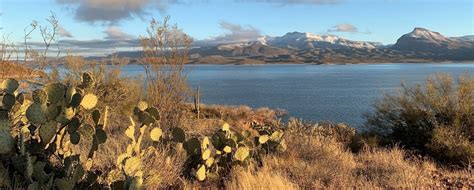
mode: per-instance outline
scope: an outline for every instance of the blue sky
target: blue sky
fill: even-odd
[[[11,41],[22,41],[23,29],[34,19],[44,24],[51,11],[56,14],[63,29],[61,40],[79,41],[102,40],[121,40],[134,38],[144,34],[149,19],[154,18],[160,19],[167,15],[171,16],[171,22],[176,23],[185,32],[197,40],[225,40],[254,38],[259,35],[280,36],[292,31],[309,32],[320,34],[333,34],[354,40],[375,41],[387,44],[394,43],[398,37],[409,32],[415,27],[423,27],[440,33],[447,36],[455,36],[472,35],[474,31],[474,1],[469,0],[293,0],[143,0],[0,0],[0,25],[2,34],[8,34]],[[40,35],[36,34],[31,41],[39,40]]]

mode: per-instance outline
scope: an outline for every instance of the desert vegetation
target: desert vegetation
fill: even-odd
[[[145,53],[140,63],[147,69],[142,77],[128,78],[120,76],[120,69],[108,69],[104,64],[88,62],[72,55],[65,57],[61,77],[55,70],[48,72],[40,70],[46,76],[5,74],[0,80],[0,187],[16,189],[166,189],[189,189],[212,188],[237,189],[307,189],[322,188],[337,189],[360,188],[385,188],[389,189],[406,188],[474,188],[473,168],[473,136],[474,80],[468,75],[460,77],[456,83],[448,76],[436,76],[427,80],[426,84],[417,86],[403,86],[398,94],[389,94],[374,105],[374,112],[367,114],[367,130],[362,132],[344,124],[306,122],[295,118],[282,122],[277,111],[266,108],[252,109],[244,106],[230,107],[215,105],[200,105],[199,100],[191,104],[192,99],[199,99],[198,93],[189,88],[182,69],[187,57],[189,38],[174,26],[169,26],[167,18],[164,22],[152,21],[146,35],[141,39]],[[11,73],[39,70],[28,67],[39,60],[30,59],[27,63],[4,58],[2,62]],[[45,54],[41,63],[56,67]],[[54,20],[49,37],[54,36]]]

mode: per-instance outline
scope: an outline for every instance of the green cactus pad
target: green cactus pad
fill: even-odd
[[[234,155],[234,159],[235,159],[242,162],[243,161],[248,157],[250,152],[249,149],[250,148],[244,147],[239,147],[235,153]]]
[[[160,116],[159,110],[155,107],[148,107],[145,111],[149,113],[149,114],[155,118],[155,120],[160,120],[161,117]]]
[[[68,86],[66,91],[65,98],[65,99],[68,104],[71,100],[73,95],[76,94],[76,87],[74,86]]]
[[[50,142],[53,137],[54,137],[57,131],[57,123],[53,121],[51,121],[46,123],[39,128],[39,134],[43,143],[46,144]]]
[[[196,153],[200,152],[201,142],[200,143],[199,139],[195,138],[191,138],[191,139],[187,141],[184,145],[186,150],[189,155],[198,154]]]
[[[87,124],[83,124],[79,129],[78,131],[83,138],[84,140],[88,141],[92,140],[93,135],[95,130],[91,125]]]
[[[19,85],[18,81],[14,79],[10,78],[5,80],[0,84],[0,89],[2,89],[6,92],[12,94],[18,89]]]
[[[33,91],[32,96],[34,102],[37,103],[42,104],[46,104],[47,102],[48,97],[45,91],[41,89],[36,89],[38,90]]]
[[[71,134],[75,132],[77,132],[77,131],[81,124],[79,119],[75,117],[76,118],[72,118],[69,123],[67,127],[67,130],[69,134]]]
[[[70,134],[70,142],[73,144],[78,144],[80,141],[80,134],[78,132],[74,132]]]
[[[171,130],[172,137],[174,141],[182,143],[185,141],[185,134],[184,130],[178,127],[173,127]]]
[[[14,95],[9,93],[8,93],[4,95],[2,101],[4,108],[4,109],[9,110],[12,108],[16,101],[16,99]]]
[[[213,145],[216,149],[221,150],[226,146],[225,143],[226,139],[225,134],[221,131],[216,132],[211,138],[211,141]]]
[[[48,96],[48,101],[51,103],[61,102],[64,101],[65,96],[66,92],[66,86],[60,83],[53,83],[45,86],[43,89],[46,93]]]
[[[72,179],[68,178],[64,178],[60,179],[56,179],[55,182],[55,186],[60,190],[70,190],[74,189],[75,182]]]
[[[82,95],[79,93],[75,93],[72,97],[69,103],[69,106],[72,107],[76,108],[77,107],[81,104],[82,99]]]
[[[140,101],[137,106],[137,108],[141,111],[145,111],[148,107],[148,103],[144,101]]]
[[[0,154],[5,154],[11,150],[14,146],[14,140],[10,133],[10,130],[8,126],[4,127],[1,127],[0,130]]]
[[[47,120],[46,115],[47,111],[47,107],[48,106],[37,103],[33,103],[33,104],[29,106],[26,112],[26,116],[30,122],[37,124],[44,124]]]
[[[101,144],[105,143],[107,139],[107,137],[106,132],[102,129],[98,128],[97,127],[95,136],[96,138],[98,143]]]
[[[97,109],[95,109],[92,113],[92,118],[95,124],[98,125],[99,123],[100,118],[101,116],[101,112]]]
[[[205,149],[202,153],[201,157],[203,161],[204,160],[208,160],[210,158],[211,154],[211,150],[209,149]]]
[[[161,128],[157,127],[153,128],[150,132],[150,138],[154,141],[156,142],[159,141],[162,135],[162,131]]]
[[[59,115],[60,111],[60,109],[59,111],[60,107],[58,108],[57,106],[51,105],[47,107],[47,109],[46,116],[48,120],[52,120],[56,118]]]
[[[195,174],[197,179],[200,181],[204,181],[206,178],[206,169],[205,165],[201,165],[198,169]]]
[[[84,108],[84,109],[89,110],[95,107],[98,101],[97,97],[93,94],[89,93],[90,94],[87,94],[83,97],[80,105]]]
[[[81,87],[84,88],[89,88],[93,86],[94,82],[93,76],[91,72],[85,72],[84,74],[83,72],[82,78],[82,82]]]
[[[140,111],[138,115],[138,117],[140,121],[141,122],[146,125],[148,125],[148,126],[156,121],[150,114],[146,112]]]

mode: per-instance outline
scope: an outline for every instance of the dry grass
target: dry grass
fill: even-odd
[[[387,149],[382,149],[371,151],[365,151],[357,155],[357,166],[353,172],[356,175],[357,181],[370,184],[378,187],[385,188],[426,188],[434,184],[433,183],[430,178],[428,169],[423,167],[422,162],[406,160],[406,156],[404,151],[395,147],[396,148],[385,150]],[[427,160],[425,165],[431,165]]]
[[[283,189],[287,190],[298,189],[296,185],[284,177],[278,174],[273,171],[266,168],[261,168],[263,169],[257,171],[248,169],[240,168],[236,168],[233,172],[231,178],[227,181],[225,185],[226,189],[237,190],[262,190],[266,189],[273,190],[278,190]]]

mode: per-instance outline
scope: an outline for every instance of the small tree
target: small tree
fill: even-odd
[[[187,78],[184,72],[184,65],[188,60],[188,51],[192,41],[190,37],[182,32],[176,25],[170,26],[168,23],[170,17],[166,17],[162,23],[154,19],[150,21],[146,36],[139,38],[143,49],[143,56],[140,62],[144,66],[146,73],[146,99],[151,103],[158,106],[162,113],[162,121],[170,126],[176,125],[181,116],[181,111],[180,107],[186,100],[189,93],[189,89],[187,83]]]
[[[448,75],[437,75],[433,77],[429,77],[424,85],[408,86],[402,84],[401,90],[395,94],[387,94],[379,101],[374,106],[374,112],[367,116],[367,126],[371,131],[388,140],[389,143],[399,143],[405,147],[431,155],[442,160],[462,164],[470,164],[474,157],[474,80],[471,76],[466,74],[459,77],[457,84],[454,83],[452,77]]]

